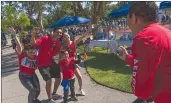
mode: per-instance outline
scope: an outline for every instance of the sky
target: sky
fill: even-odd
[[[159,7],[159,6],[161,2],[157,1],[155,2],[158,7]],[[117,4],[117,2],[113,2],[109,5]]]

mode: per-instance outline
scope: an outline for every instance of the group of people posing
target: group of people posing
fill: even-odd
[[[132,32],[134,36],[133,43],[131,49],[131,54],[128,54],[128,51],[124,47],[120,47],[117,54],[118,57],[126,62],[132,69],[132,80],[131,85],[133,93],[140,99],[138,100],[143,100],[143,102],[137,102],[140,103],[145,103],[144,100],[148,103],[148,101],[151,97],[155,103],[171,103],[171,46],[171,31],[162,26],[158,21],[158,7],[154,1],[144,1],[142,2],[136,1],[131,4],[130,9],[128,15],[128,25]],[[38,29],[33,29],[31,33],[31,39],[24,39],[20,42],[19,38],[15,37],[16,47],[16,51],[18,55],[19,59],[19,66],[20,70],[19,75],[20,80],[24,87],[29,90],[28,103],[39,103],[41,102],[37,99],[40,93],[40,86],[39,81],[36,75],[35,71],[37,67],[46,83],[46,90],[48,97],[49,103],[53,103],[53,101],[61,96],[56,93],[58,88],[61,83],[64,89],[64,95],[63,97],[64,103],[68,102],[69,87],[71,92],[71,100],[77,100],[75,93],[75,85],[74,87],[75,79],[75,75],[78,79],[79,85],[80,86],[79,90],[82,95],[86,95],[85,94],[82,88],[82,80],[80,72],[77,64],[80,62],[80,57],[75,58],[77,54],[75,45],[81,40],[88,34],[92,33],[90,26],[88,31],[77,40],[71,41],[69,36],[65,31],[65,33],[59,28],[54,29],[53,35],[45,35],[41,37],[37,37],[37,33],[39,33]],[[8,33],[15,34],[15,30],[11,27],[8,29]],[[51,92],[52,78],[55,78],[53,92]],[[59,62],[55,62],[55,56],[59,53]],[[62,83],[61,80],[61,71],[62,73]],[[107,34],[107,29],[104,33]],[[87,43],[91,41],[88,39]],[[115,103],[115,101],[112,102]]]
[[[19,66],[20,70],[19,74],[19,78],[22,84],[29,92],[28,99],[28,103],[41,103],[41,101],[37,99],[40,93],[40,87],[39,80],[35,72],[36,68],[37,70],[37,67],[46,84],[45,88],[47,93],[48,99],[48,103],[53,103],[55,99],[56,100],[60,98],[61,99],[63,98],[64,103],[67,103],[68,99],[69,92],[69,88],[70,88],[71,96],[71,100],[77,101],[77,99],[75,93],[75,75],[78,79],[79,86],[79,90],[80,94],[84,96],[85,94],[82,87],[82,76],[81,76],[78,64],[80,61],[80,57],[76,59],[77,54],[76,49],[76,44],[82,40],[85,36],[87,34],[83,35],[78,39],[74,41],[70,41],[70,36],[66,33],[63,32],[61,28],[55,28],[53,32],[53,35],[47,35],[40,37],[35,36],[39,33],[38,29],[34,28],[31,33],[31,39],[24,39],[20,42],[19,38],[18,38],[15,29],[9,26],[8,31],[10,34],[14,34],[16,35],[15,39],[16,45],[16,52],[18,56],[19,60]],[[63,87],[64,92],[64,96],[58,95],[57,92],[58,88],[60,85],[60,83]],[[52,85],[52,78],[56,79],[55,80],[54,84],[53,93],[51,87]],[[55,56],[59,54],[59,60],[57,63],[55,60]],[[62,72],[62,76],[61,78],[61,74]],[[88,30],[87,33],[89,33]]]

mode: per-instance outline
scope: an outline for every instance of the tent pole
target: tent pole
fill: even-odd
[[[108,30],[109,26],[107,24],[106,28],[107,28],[106,32],[107,34],[107,38],[108,39],[107,42],[108,40],[107,44],[108,42],[107,47],[107,52],[109,55],[109,28]]]
[[[124,25],[124,35],[125,33],[125,23]]]

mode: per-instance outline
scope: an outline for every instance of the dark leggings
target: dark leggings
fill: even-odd
[[[70,80],[64,80],[62,81],[62,85],[64,88],[64,99],[63,97],[64,101],[65,102],[66,102],[68,98],[69,93],[69,89],[70,87],[71,97],[75,97],[75,84],[74,86],[75,82],[75,78],[74,78]]]
[[[36,74],[34,73],[30,75],[26,74],[20,72],[19,74],[19,78],[22,84],[29,92],[28,99],[28,103],[33,103],[35,99],[36,100],[37,99],[40,93],[40,86],[38,78]]]

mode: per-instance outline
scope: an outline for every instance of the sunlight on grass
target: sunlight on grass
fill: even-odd
[[[118,89],[122,91],[131,92],[131,84],[130,86],[131,78],[131,68],[127,66],[126,66],[125,62],[121,60],[116,56],[113,54],[109,54],[107,53],[107,49],[99,48],[101,47],[95,47],[91,52],[87,53],[88,57],[88,58],[85,63],[86,63],[87,70],[91,77],[97,82],[101,84],[105,85],[109,87]],[[77,48],[79,51],[83,50],[84,46],[80,46]]]

